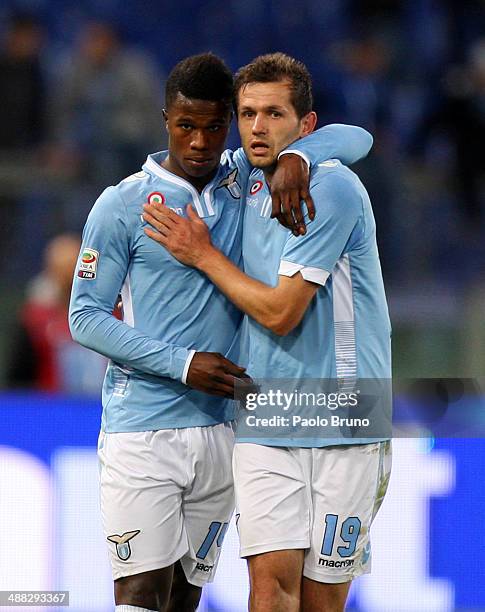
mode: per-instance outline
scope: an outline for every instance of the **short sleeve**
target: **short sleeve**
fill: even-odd
[[[310,190],[317,212],[314,220],[307,223],[307,233],[303,236],[295,236],[289,234],[282,253],[279,271],[280,275],[291,276],[299,272],[307,280],[323,285],[341,256],[345,253],[351,237],[354,231],[359,231],[359,221],[362,217],[362,199],[357,187],[351,179],[336,172],[328,172]]]

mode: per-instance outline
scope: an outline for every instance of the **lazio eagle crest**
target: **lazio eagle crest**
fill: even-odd
[[[241,190],[240,186],[237,181],[238,168],[235,168],[230,174],[223,179],[221,181],[216,188],[222,187],[226,187],[232,197],[236,199],[240,199],[241,195]]]
[[[129,541],[141,532],[139,530],[124,532],[121,536],[116,534],[107,537],[107,540],[116,544],[116,551],[118,556],[121,560],[125,561],[129,559],[131,555],[131,549]]]

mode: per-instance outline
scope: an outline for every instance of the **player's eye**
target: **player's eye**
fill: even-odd
[[[241,116],[245,118],[250,118],[254,116],[254,115],[253,111],[246,110],[241,112]]]
[[[209,126],[208,130],[211,132],[216,132],[220,130],[222,126],[218,125],[211,125],[213,126]]]
[[[272,111],[271,113],[271,117],[274,118],[280,118],[282,115],[283,114],[278,111]]]
[[[182,130],[187,131],[191,130],[193,126],[187,123],[182,123],[178,125]]]

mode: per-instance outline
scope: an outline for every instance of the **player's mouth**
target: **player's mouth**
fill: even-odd
[[[269,149],[269,145],[262,141],[253,141],[250,146],[251,150],[255,156],[264,156],[268,153]]]
[[[186,162],[187,162],[191,165],[198,168],[204,168],[209,166],[213,164],[213,159],[211,158],[198,158],[195,157],[191,158],[186,158]]]

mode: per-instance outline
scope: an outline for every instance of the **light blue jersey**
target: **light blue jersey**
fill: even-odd
[[[150,200],[161,201],[184,217],[190,202],[210,228],[213,243],[238,266],[241,262],[241,249],[244,194],[251,169],[243,150],[224,152],[217,174],[200,194],[187,181],[161,168],[166,152],[149,156],[142,171],[105,190],[93,207],[83,233],[83,244],[74,279],[70,309],[70,324],[73,337],[82,344],[110,358],[103,388],[103,411],[102,428],[108,432],[141,431],[211,425],[234,419],[234,402],[195,391],[184,384],[193,351],[219,352],[238,364],[239,359],[239,332],[241,314],[202,274],[177,262],[163,247],[146,236],[143,230],[146,225],[141,217],[144,203]],[[337,125],[326,127],[291,147],[305,153],[314,163],[335,155],[349,162],[366,155],[372,143],[371,135],[359,128]],[[112,313],[119,293],[123,299],[124,321],[117,320]]]
[[[291,276],[300,271],[305,279],[321,285],[298,326],[286,336],[278,336],[248,317],[246,321],[248,340],[248,374],[255,379],[381,379],[390,380],[391,373],[390,324],[377,247],[375,222],[368,194],[357,176],[337,160],[328,160],[312,170],[310,187],[316,210],[315,220],[307,224],[307,234],[297,238],[271,218],[271,198],[261,170],[254,170],[249,181],[243,236],[244,273],[270,286],[277,286],[279,275]],[[239,440],[271,445],[310,447],[353,443],[349,438],[315,439],[286,439],[282,436],[272,437],[268,428],[268,436],[247,437],[247,433]]]

